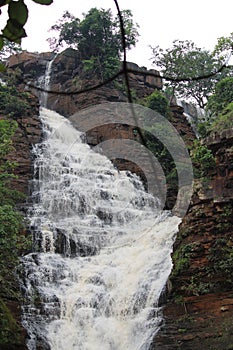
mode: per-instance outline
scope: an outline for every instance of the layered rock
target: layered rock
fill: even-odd
[[[45,101],[47,107],[67,117],[71,116],[75,113],[103,103],[110,102],[127,102],[127,96],[123,74],[113,81],[96,89],[91,89],[100,83],[96,78],[87,77],[83,72],[82,64],[77,50],[67,49],[58,55],[50,53],[37,54],[25,53],[19,54],[9,59],[8,64],[9,69],[20,69],[22,73],[21,88],[28,89],[27,84],[41,87],[45,87],[50,91],[45,98],[44,92],[34,88],[32,91],[40,98]],[[144,67],[140,67],[136,64],[128,62],[126,67],[130,70],[129,77],[129,84],[131,89],[132,97],[138,100],[145,98],[157,89],[162,89],[162,81],[157,71],[153,70],[148,70]],[[108,123],[108,124],[93,128],[87,132],[87,141],[91,146],[95,146],[104,141],[111,139],[129,139],[140,143],[144,143],[141,132],[133,125],[115,123]],[[183,108],[178,106],[171,106],[171,113],[170,120],[186,143],[190,145],[193,141],[195,137],[194,133],[189,123],[183,113]],[[127,160],[127,156],[122,159],[114,159],[115,165],[121,170],[127,169],[138,174],[146,184],[146,176],[140,167],[134,162]],[[49,71],[49,80],[45,81],[44,74]],[[139,151],[136,158],[140,159],[144,157]],[[80,93],[80,90],[90,89],[92,90]],[[176,195],[176,191],[172,191],[172,198]],[[168,199],[168,202],[174,203],[174,200]],[[151,164],[148,164],[147,168],[151,169]],[[88,113],[87,118],[92,118]]]
[[[30,96],[30,110],[26,114],[18,116],[16,120],[18,124],[18,127],[13,138],[13,150],[8,156],[8,160],[16,163],[17,165],[14,171],[16,178],[12,180],[12,187],[17,190],[21,192],[27,196],[29,195],[29,183],[33,176],[33,160],[31,152],[33,146],[41,141],[42,137],[42,132],[41,123],[39,117],[39,108],[38,99],[34,96]]]
[[[121,76],[114,81],[98,89],[91,90],[80,94],[80,90],[88,89],[100,83],[94,76],[88,76],[83,73],[82,64],[78,52],[73,49],[67,49],[61,53],[56,55],[52,53],[40,53],[42,54],[24,52],[13,56],[8,60],[7,65],[9,69],[20,69],[22,75],[21,84],[25,87],[29,85],[40,88],[45,86],[44,76],[49,63],[52,63],[49,86],[46,88],[52,92],[48,94],[46,106],[50,109],[54,110],[65,116],[70,116],[81,109],[108,101],[115,102],[123,102],[127,101],[123,76]],[[162,80],[159,76],[159,72],[153,70],[149,71],[144,67],[140,67],[133,63],[127,63],[128,68],[135,73],[129,73],[129,78],[131,91],[139,98],[145,97],[150,94],[156,89],[162,89]],[[43,94],[40,90],[29,88],[39,97]],[[153,75],[147,75],[151,72]]]
[[[233,339],[233,296],[232,292],[233,284],[232,277],[233,267],[233,243],[232,239],[233,227],[233,130],[226,130],[207,139],[206,143],[216,157],[216,168],[211,171],[208,177],[196,182],[192,201],[187,214],[183,220],[175,243],[173,256],[174,266],[168,285],[167,301],[164,307],[165,324],[155,339],[151,349],[161,350],[166,349],[193,350],[201,348],[206,349],[215,349],[223,350],[232,349]]]
[[[10,117],[3,114],[3,111],[0,111],[0,119],[13,118],[17,121],[18,127],[13,138],[12,151],[7,155],[7,160],[16,164],[14,171],[15,178],[12,179],[8,187],[18,191],[24,196],[20,196],[16,204],[19,211],[26,215],[28,198],[30,191],[30,182],[33,176],[33,160],[31,152],[33,145],[41,141],[42,134],[41,123],[39,119],[39,109],[38,100],[35,96],[22,94],[20,99],[20,92],[18,99],[29,106],[24,113],[16,113],[16,115]],[[7,274],[7,280],[1,280],[0,306],[1,318],[1,334],[4,338],[0,340],[2,350],[26,349],[25,341],[26,333],[21,324],[21,316],[20,297],[18,281],[15,277],[15,265],[16,261],[10,257],[8,262],[1,260],[1,264],[5,267],[1,272],[1,278]],[[28,233],[25,227],[19,233],[20,236],[27,236]],[[12,255],[15,257],[15,251]]]

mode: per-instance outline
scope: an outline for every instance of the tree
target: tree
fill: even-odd
[[[168,117],[170,112],[169,103],[169,101],[161,91],[155,90],[152,94],[145,98],[145,105],[146,107],[156,111],[166,117]]]
[[[214,92],[210,97],[207,104],[207,107],[210,112],[215,115],[223,111],[223,110],[229,103],[233,101],[233,77],[227,77],[221,80],[215,85]]]
[[[176,91],[176,94],[179,98],[192,99],[202,108],[204,108],[210,95],[211,95],[217,81],[228,75],[231,70],[232,72],[232,67],[226,68],[219,73],[216,74],[207,78],[205,77],[217,71],[221,68],[225,61],[225,57],[219,44],[219,50],[212,52],[199,48],[191,41],[186,40],[184,41],[175,40],[172,47],[164,50],[158,46],[152,48],[153,56],[153,63],[161,68],[163,75],[171,79],[166,82],[165,86],[172,88],[172,96]],[[195,80],[191,79],[197,77],[204,77],[206,78]],[[173,81],[177,79],[183,79],[183,81]]]
[[[118,16],[114,18],[110,9],[106,10],[103,9],[91,8],[87,14],[84,14],[83,21],[75,17],[67,11],[63,15],[61,19],[50,28],[58,33],[58,38],[49,38],[50,47],[56,51],[61,47],[65,46],[72,47],[78,50],[86,71],[91,71],[101,78],[105,78],[109,76],[114,68],[118,68],[120,63],[120,56],[123,51],[119,20]],[[137,25],[133,23],[131,10],[124,10],[121,12],[123,17],[126,40],[126,48],[128,49],[135,45],[138,37]]]
[[[227,37],[222,37],[218,38],[218,40],[214,50],[214,54],[222,55],[221,56],[222,60],[226,60],[227,59],[229,61],[232,55],[233,51],[233,32]]]
[[[0,49],[0,64],[3,64],[4,66],[4,61],[10,56],[14,54],[16,54],[22,52],[22,49],[20,44],[17,44],[8,40],[4,38],[4,45],[2,49],[1,51]]]

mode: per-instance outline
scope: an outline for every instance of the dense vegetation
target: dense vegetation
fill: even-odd
[[[4,347],[6,344],[17,345],[21,342],[20,330],[7,305],[6,300],[19,301],[20,297],[20,293],[16,281],[15,269],[18,264],[20,256],[27,246],[27,240],[22,233],[23,228],[23,216],[17,211],[16,206],[17,202],[23,198],[23,194],[13,189],[11,183],[15,177],[14,170],[17,165],[16,163],[8,160],[8,156],[13,149],[12,140],[18,126],[14,119],[26,110],[29,106],[26,101],[24,94],[20,94],[15,88],[6,84],[0,84],[0,114],[5,117],[0,118],[0,281],[1,285],[0,292],[0,313],[1,317],[0,326],[0,347]]]
[[[167,78],[165,84],[168,89],[166,90],[170,93],[171,98],[175,95],[180,98],[192,100],[202,108],[204,108],[209,98],[213,93],[217,82],[228,76],[232,76],[233,71],[233,67],[228,64],[233,48],[233,33],[228,37],[219,38],[217,44],[212,52],[198,47],[191,41],[187,40],[184,41],[178,40],[173,41],[173,46],[165,50],[157,46],[152,49],[153,55],[152,59],[154,64],[159,67],[163,75]]]
[[[61,19],[57,23],[50,28],[57,33],[59,36],[48,39],[51,48],[56,51],[61,47],[66,46],[77,49],[84,66],[84,70],[88,71],[102,79],[107,78],[112,75],[114,71],[118,70],[120,65],[120,58],[123,51],[122,39],[119,20],[118,16],[114,18],[110,9],[106,10],[103,9],[91,8],[81,21],[67,11],[63,15]],[[136,44],[138,35],[137,26],[133,21],[131,10],[123,10],[121,13],[123,18],[125,33],[126,48],[130,48]]]

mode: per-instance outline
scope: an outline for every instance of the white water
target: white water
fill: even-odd
[[[47,107],[48,97],[48,92],[45,92],[50,90],[50,84],[52,68],[53,63],[56,57],[56,54],[55,56],[52,60],[47,62],[46,67],[45,74],[41,76],[38,80],[38,84],[41,89],[42,87],[44,91],[41,92],[39,97],[40,101],[40,106],[45,107]]]
[[[147,350],[162,321],[161,311],[158,305],[159,296],[163,290],[172,266],[170,254],[180,218],[173,217],[167,212],[160,212],[157,208],[157,202],[152,196],[144,192],[143,186],[137,177],[127,172],[118,172],[107,158],[94,152],[82,140],[81,133],[75,130],[66,119],[51,111],[42,108],[41,114],[45,135],[45,141],[35,147],[35,174],[33,199],[34,203],[30,213],[31,225],[34,231],[35,251],[22,259],[22,287],[26,296],[22,323],[29,333],[28,349],[33,350],[39,349],[65,350]]]
[[[206,115],[205,111],[198,106],[190,102],[190,103],[183,100],[179,100],[179,98],[177,101],[177,105],[183,107],[184,111],[183,113],[187,120],[190,124],[196,137],[199,138],[200,136],[197,129],[198,124],[205,121],[207,116]]]

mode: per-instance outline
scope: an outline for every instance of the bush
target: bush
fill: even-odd
[[[14,208],[10,205],[3,205],[1,206],[0,207],[0,244],[1,248],[0,249],[0,256],[9,253],[12,255],[16,249],[17,238],[17,234],[22,224],[22,219],[20,214],[14,210]]]
[[[169,105],[169,101],[161,92],[156,90],[157,91],[155,91],[145,99],[145,106],[159,113],[163,116],[168,117],[169,115],[170,110]]]
[[[193,162],[194,168],[194,174],[198,177],[203,177],[207,175],[209,171],[215,167],[215,159],[211,151],[206,146],[201,144],[199,140],[194,140],[190,155]]]
[[[3,114],[8,115],[12,117],[16,117],[25,113],[30,107],[29,103],[26,100],[27,95],[24,93],[20,94],[18,90],[16,88],[8,86],[9,85],[1,85],[0,83],[0,110]]]
[[[226,106],[222,112],[214,122],[210,128],[210,131],[213,132],[217,132],[221,131],[225,129],[232,128],[233,126],[233,101]]]
[[[13,171],[16,164],[13,163],[7,160],[7,157],[12,148],[12,138],[17,127],[17,122],[10,120],[0,120],[0,274],[1,288],[0,295],[10,298],[17,298],[17,289],[15,286],[15,281],[14,270],[18,262],[18,257],[24,246],[25,237],[19,234],[22,226],[22,217],[14,208],[18,199],[22,196],[20,192],[11,189],[10,186],[11,179],[15,177]]]
[[[228,77],[219,81],[216,85],[214,94],[209,97],[207,105],[207,109],[212,113],[216,115],[217,114],[222,112],[227,105],[233,101],[233,77]]]

